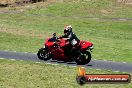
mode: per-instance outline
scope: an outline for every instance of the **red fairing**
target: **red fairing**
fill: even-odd
[[[66,40],[62,39],[60,41],[60,46],[63,47],[65,46],[66,42]]]
[[[81,41],[80,43],[82,52],[83,50],[87,50],[87,49],[92,46],[94,45],[90,42],[85,41]]]
[[[65,46],[65,42],[67,42],[63,39],[59,40],[61,41],[55,42],[51,42],[50,40],[50,43],[48,38],[45,42],[45,46],[51,51],[54,56],[54,58],[56,58],[58,60],[62,60],[63,61],[67,59],[67,56],[64,55],[64,50],[60,47],[64,47]]]
[[[55,43],[53,42],[51,42],[47,41],[51,38],[47,39],[44,43],[44,45],[48,46],[49,47]]]
[[[50,47],[50,46],[54,45],[54,42],[48,42],[47,41],[46,46]]]

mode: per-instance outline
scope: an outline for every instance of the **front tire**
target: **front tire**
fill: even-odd
[[[77,62],[77,65],[83,65],[88,64],[91,60],[91,56],[90,52],[86,51],[81,54],[83,55],[80,55],[76,58],[75,59],[76,64]]]
[[[39,49],[39,50],[37,54],[38,58],[41,60],[47,61],[47,60],[51,59],[51,55],[49,51],[47,49],[43,48]]]

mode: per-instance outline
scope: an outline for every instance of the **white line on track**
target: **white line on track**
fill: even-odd
[[[0,58],[2,60],[5,58]]]
[[[113,71],[116,72],[121,72],[119,71]]]
[[[102,61],[106,61],[108,60],[104,60]]]
[[[60,65],[58,64],[51,64],[54,65]]]
[[[102,70],[100,69],[95,69],[98,70]]]
[[[47,64],[52,64],[50,63],[44,63]]]
[[[66,66],[68,65],[64,65],[62,66]]]
[[[37,63],[42,63],[40,62],[34,62]]]
[[[74,68],[78,66],[71,66],[69,67],[74,67]]]
[[[18,60],[21,61],[25,61],[23,60]]]
[[[94,60],[101,61],[102,61],[115,63],[119,63],[111,60],[99,60],[91,58]],[[121,63],[126,63],[127,64],[129,62],[118,62]]]
[[[11,59],[9,60],[15,61],[17,59]]]
[[[118,20],[126,21],[128,19],[122,19],[124,18]]]

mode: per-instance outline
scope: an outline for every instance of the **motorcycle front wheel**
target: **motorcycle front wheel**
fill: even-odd
[[[90,52],[86,51],[81,54],[83,55],[79,55],[77,58],[76,57],[74,61],[78,64],[76,65],[83,65],[88,64],[91,60],[91,56]]]
[[[41,60],[47,61],[47,60],[51,59],[51,55],[49,51],[47,49],[43,48],[39,49],[39,50],[37,54],[38,58]]]

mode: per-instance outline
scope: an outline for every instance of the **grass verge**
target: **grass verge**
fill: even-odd
[[[77,67],[73,67],[60,65],[51,65],[43,63],[37,63],[30,61],[13,61],[5,59],[1,60],[0,61],[0,87],[3,88],[63,88],[61,87],[68,88],[80,88],[80,85],[77,84],[75,79],[76,77],[77,71],[78,73],[78,69]],[[90,84],[82,86],[84,88],[90,88],[88,87],[97,88],[105,88],[109,86],[111,88],[131,88],[132,86],[131,82],[130,84],[95,84]],[[116,72],[115,72],[104,70],[98,70],[87,68],[86,70],[88,74],[107,74],[111,73],[116,74],[118,73]],[[119,73],[123,74],[121,72],[117,72]]]

